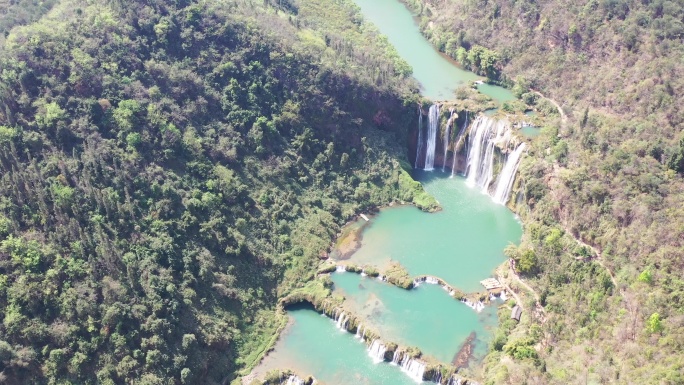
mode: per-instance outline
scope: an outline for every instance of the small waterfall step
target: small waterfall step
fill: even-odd
[[[336,324],[337,328],[343,331],[347,331],[346,327],[349,319],[348,315],[343,311],[342,311],[336,321]]]
[[[285,383],[285,385],[303,385],[306,383],[302,379],[295,375],[290,375]]]
[[[426,368],[426,364],[418,360],[414,359],[407,355],[404,355],[401,365],[401,369],[410,377],[417,382],[423,382],[424,373]]]
[[[378,339],[374,339],[369,348],[369,356],[373,359],[374,363],[379,363],[384,361],[384,357],[386,350],[386,346]]]

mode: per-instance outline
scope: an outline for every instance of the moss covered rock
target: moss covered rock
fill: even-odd
[[[395,262],[390,267],[386,272],[386,278],[387,282],[399,287],[406,289],[410,289],[414,287],[413,279],[409,275],[408,271],[400,264]]]

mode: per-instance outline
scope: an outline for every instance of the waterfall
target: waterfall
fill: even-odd
[[[437,278],[430,276],[426,276],[424,282],[428,284],[439,284],[439,280]]]
[[[336,272],[346,272],[346,267],[342,265],[337,265],[336,268]]]
[[[480,115],[474,122],[470,133],[469,148],[469,152],[467,158],[467,184],[472,187],[477,187],[485,193],[489,193],[489,187],[493,178],[494,152],[497,143],[506,142],[510,134],[507,121],[499,121]]]
[[[402,355],[402,354],[398,349],[396,350],[395,350],[391,364],[395,365],[399,365],[399,360],[401,359]]]
[[[436,140],[438,128],[439,120],[439,105],[435,104],[430,107],[428,117],[428,121],[427,144],[425,161],[424,170],[430,171],[434,169],[434,161],[436,148]]]
[[[361,324],[359,324],[357,328],[356,337],[362,339],[363,337],[363,325]]]
[[[459,132],[454,144],[453,150],[454,154],[453,159],[451,176],[453,177],[455,175],[456,165],[456,158],[457,160],[456,154],[459,150],[459,146],[463,140],[466,129],[468,125],[468,120],[469,114],[467,110],[464,124]]]
[[[417,360],[413,359],[409,356],[405,355],[402,361],[401,366],[402,370],[406,373],[414,380],[418,382],[422,382],[426,366],[425,364]]]
[[[483,302],[479,301],[476,303],[471,302],[467,299],[463,299],[460,301],[477,312],[482,312],[480,311],[484,310],[485,306]]]
[[[441,370],[437,369],[434,373],[431,381],[437,384],[440,384],[442,380],[442,377]]]
[[[287,380],[286,385],[304,385],[304,381],[297,376],[295,375],[290,375]]]
[[[418,169],[418,160],[422,151],[423,147],[423,143],[422,124],[423,117],[422,110],[420,106],[418,106],[419,119],[418,136],[416,155],[415,161],[414,168]]]
[[[336,324],[338,329],[346,331],[346,325],[348,321],[348,316],[344,313],[346,312],[342,311],[339,317],[340,318],[337,318]]]
[[[449,145],[450,133],[450,129],[453,122],[454,114],[454,109],[450,107],[450,116],[446,124],[445,129],[443,141],[444,145],[444,153],[442,165],[442,172],[446,171],[445,170],[445,167],[447,160],[448,149]]]
[[[491,143],[490,138],[493,120],[486,118],[481,115],[475,121],[471,130],[470,137],[470,146],[467,158],[467,179],[466,181],[469,186],[476,186],[482,188],[485,181],[488,183],[488,175],[490,163],[486,156]]]
[[[504,290],[503,290],[500,295],[500,299],[505,302],[507,299],[506,291]]]
[[[373,340],[369,348],[369,354],[373,359],[374,363],[378,363],[384,361],[384,355],[386,351],[386,347],[385,345],[381,343],[379,339],[374,339],[376,340]]]
[[[511,188],[513,184],[521,156],[525,148],[525,143],[521,143],[509,156],[499,176],[496,189],[493,198],[496,203],[506,204],[508,200]]]

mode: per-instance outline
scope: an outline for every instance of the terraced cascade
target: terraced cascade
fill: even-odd
[[[345,296],[345,307],[363,320],[359,321],[382,333],[383,338],[403,346],[418,346],[423,353],[444,363],[452,362],[472,332],[476,338],[472,341],[474,358],[479,360],[485,354],[491,330],[496,326],[496,306],[486,306],[482,312],[478,312],[450,296],[448,292],[438,284],[421,283],[417,288],[407,290],[382,282],[377,279],[350,273],[334,273],[332,277],[335,289],[333,293]],[[496,299],[495,305],[502,304]]]
[[[384,271],[392,261],[397,261],[406,268],[411,276],[425,274],[438,276],[447,282],[467,292],[480,291],[479,281],[491,275],[493,270],[504,260],[503,250],[509,243],[518,241],[522,233],[520,225],[510,211],[505,207],[494,203],[490,197],[473,188],[467,186],[463,177],[457,176],[449,178],[450,174],[438,171],[428,172],[417,170],[413,174],[441,204],[442,212],[429,214],[409,206],[386,208],[364,229],[360,248],[348,260],[351,264],[376,266]]]
[[[366,344],[352,334],[338,329],[334,320],[321,315],[315,311],[305,307],[289,308],[292,324],[282,336],[275,350],[265,358],[256,375],[262,378],[269,369],[287,368],[304,375],[312,374],[320,382],[330,385],[356,384],[363,385],[412,385],[416,382],[388,362],[379,363],[369,356],[369,350]]]
[[[257,375],[273,369],[290,369],[302,375],[312,375],[325,384],[365,383],[370,384],[395,384],[414,383],[423,358],[451,367],[452,361],[460,365],[477,363],[483,356],[493,328],[496,324],[495,306],[487,306],[480,312],[455,299],[439,284],[421,283],[417,288],[406,290],[377,279],[347,272],[342,266],[331,265],[334,297],[344,295],[343,310],[336,305],[318,304],[318,311],[326,312],[327,318],[312,309],[299,307],[288,312],[292,322],[276,346],[259,367]],[[481,292],[483,288],[478,281],[490,276],[495,267],[504,261],[503,248],[510,242],[516,242],[521,234],[521,228],[511,212],[477,190],[468,188],[463,177],[450,178],[450,173],[417,171],[415,177],[424,183],[425,188],[440,201],[443,211],[431,214],[423,213],[414,207],[406,206],[385,209],[362,228],[361,248],[340,263],[368,264],[384,272],[395,260],[407,268],[411,278],[427,274],[436,276],[463,292]],[[391,364],[395,350],[388,350],[387,342],[420,349],[424,357],[410,366],[408,361]],[[433,370],[424,376],[432,380],[438,373]],[[450,377],[439,380],[447,384]]]

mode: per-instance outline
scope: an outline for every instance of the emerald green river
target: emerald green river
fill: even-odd
[[[459,68],[455,63],[437,51],[420,32],[418,25],[416,24],[410,11],[399,0],[355,0],[365,18],[374,24],[396,49],[399,54],[413,69],[413,75],[420,83],[422,87],[421,91],[424,96],[433,100],[448,100],[454,98],[454,90],[459,86],[479,78],[476,74]]]
[[[458,87],[481,77],[469,71],[459,68],[456,63],[445,55],[436,50],[422,34],[410,11],[399,0],[355,0],[365,18],[374,24],[388,39],[400,55],[413,69],[413,75],[420,83],[422,87],[421,91],[424,96],[433,100],[449,100],[454,98],[454,90]],[[477,90],[490,97],[499,103],[516,99],[512,92],[502,87],[488,84],[479,84]]]
[[[466,292],[482,291],[481,280],[491,276],[495,268],[505,260],[503,253],[505,246],[519,241],[522,230],[514,215],[503,205],[495,204],[489,196],[467,186],[462,176],[450,177],[450,172],[416,170],[413,175],[440,203],[443,211],[427,214],[410,205],[382,209],[363,230],[361,246],[350,258],[350,263],[377,267],[381,272],[392,262],[399,262],[413,276],[424,274],[433,275]],[[364,327],[380,335],[383,341],[394,342],[404,347],[417,347],[427,356],[446,364],[451,363],[468,340],[472,349],[471,362],[478,362],[486,353],[487,346],[497,322],[496,315],[498,300],[479,313],[453,298],[440,285],[422,284],[411,290],[401,289],[382,281],[350,273],[333,273],[334,293],[345,297],[344,308],[360,318]],[[272,369],[290,369],[301,375],[312,375],[320,382],[330,385],[365,384],[416,384],[415,380],[403,373],[399,366],[384,362],[374,363],[365,344],[357,337],[336,327],[335,321],[306,306],[288,308],[290,323],[273,349],[252,374],[260,379]],[[376,25],[411,66],[425,96],[434,100],[452,99],[455,88],[478,78],[475,74],[461,69],[434,49],[421,34],[409,10],[398,0],[355,0],[365,17]],[[477,89],[500,102],[513,99],[510,91],[495,86],[481,85]]]

